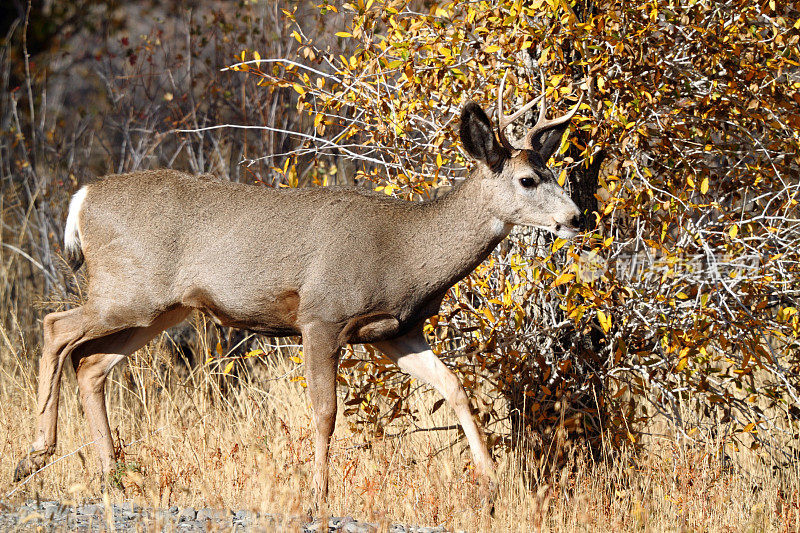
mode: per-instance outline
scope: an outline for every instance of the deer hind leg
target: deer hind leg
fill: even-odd
[[[162,331],[183,321],[189,313],[189,309],[179,308],[161,315],[148,326],[129,328],[89,341],[75,349],[72,354],[72,361],[76,374],[79,387],[81,401],[94,445],[99,457],[104,480],[115,469],[116,461],[114,447],[108,420],[104,393],[107,376],[115,365],[146,344]]]
[[[372,343],[398,365],[400,369],[414,377],[423,381],[434,387],[445,399],[454,411],[467,438],[478,474],[492,480],[495,474],[495,467],[486,445],[484,434],[474,420],[466,392],[458,379],[431,350],[423,335],[421,325],[409,333],[396,339]]]
[[[44,318],[44,343],[39,363],[37,424],[36,437],[28,453],[17,466],[14,477],[16,481],[23,479],[43,466],[55,450],[57,429],[57,415],[61,374],[65,358],[80,339],[83,333],[84,307],[79,307],[67,311],[51,313]]]
[[[311,398],[316,427],[313,487],[317,510],[321,507],[327,498],[328,490],[328,457],[330,440],[334,430],[337,409],[336,378],[340,348],[337,338],[339,332],[334,328],[325,324],[314,323],[304,327],[302,331],[304,356],[306,361],[306,371],[307,389]]]
[[[16,481],[22,480],[43,466],[55,450],[57,433],[57,423],[60,382],[64,361],[77,348],[94,339],[102,339],[126,328],[124,321],[113,318],[113,314],[106,313],[106,319],[102,320],[90,303],[86,305],[62,312],[48,314],[44,320],[44,344],[39,366],[38,401],[36,437],[27,455],[19,462],[14,475]],[[85,348],[81,353],[89,355]]]

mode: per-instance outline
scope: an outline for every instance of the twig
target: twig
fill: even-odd
[[[66,458],[75,454],[82,449],[97,441],[95,440],[83,444],[71,452],[47,464],[31,474],[25,479],[19,483],[16,487],[6,494],[6,498],[8,498],[18,491],[21,488],[31,479],[37,474],[55,464]]]
[[[49,272],[45,268],[41,263],[37,261],[31,256],[22,250],[10,244],[6,243],[0,243],[5,247],[20,255],[32,263],[36,267],[42,271],[49,280],[55,284],[59,283],[54,276]]]

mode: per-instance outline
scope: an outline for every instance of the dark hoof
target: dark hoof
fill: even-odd
[[[46,454],[42,453],[31,452],[24,457],[18,464],[14,472],[14,481],[19,482],[24,480],[44,466],[46,462],[47,456]]]

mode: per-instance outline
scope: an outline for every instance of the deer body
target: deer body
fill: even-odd
[[[76,260],[85,259],[89,281],[85,305],[44,317],[44,345],[39,368],[38,431],[30,452],[18,465],[15,476],[19,480],[42,466],[55,449],[59,382],[64,361],[69,357],[76,371],[83,406],[105,473],[114,468],[114,452],[103,396],[106,377],[113,366],[167,328],[182,321],[195,309],[208,313],[221,324],[278,336],[301,335],[306,363],[306,377],[316,422],[314,485],[319,500],[326,496],[328,448],[336,413],[336,373],[340,349],[347,343],[372,343],[408,373],[434,386],[454,409],[467,438],[479,473],[492,476],[493,463],[459,380],[434,356],[421,331],[425,319],[437,313],[445,292],[482,262],[515,224],[537,225],[565,237],[573,236],[579,211],[544,165],[560,139],[571,115],[550,122],[520,150],[513,148],[500,130],[499,143],[484,112],[471,102],[463,109],[460,135],[466,151],[479,162],[470,177],[443,197],[427,202],[408,202],[358,188],[269,189],[163,170],[111,176],[83,188],[74,196],[67,222],[65,248]]]
[[[436,201],[414,203],[358,188],[273,189],[188,175],[174,171],[147,171],[109,177],[87,187],[80,215],[80,239],[90,282],[87,293],[90,299],[106,301],[130,315],[125,324],[145,326],[166,311],[180,307],[202,309],[223,325],[244,328],[270,335],[299,335],[303,324],[319,320],[342,328],[341,344],[378,341],[397,336],[437,312],[444,292],[478,265],[507,234],[511,227],[493,217],[470,193],[471,179]],[[121,279],[137,281],[119,290]],[[153,228],[153,220],[161,221],[161,227]],[[369,327],[377,323],[383,331]]]

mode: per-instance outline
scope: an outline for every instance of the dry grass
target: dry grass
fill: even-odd
[[[332,449],[330,514],[387,523],[396,522],[478,531],[534,530],[544,531],[800,531],[798,492],[800,469],[772,473],[753,458],[744,459],[744,468],[723,468],[712,446],[682,446],[674,441],[652,440],[647,453],[596,463],[577,457],[571,469],[527,489],[521,471],[534,459],[509,455],[500,458],[501,470],[493,518],[472,476],[464,443],[449,445],[458,435],[455,431],[422,432],[368,442],[350,432],[347,421],[340,415]],[[126,476],[127,492],[115,497],[132,499],[143,505],[245,508],[290,516],[304,515],[310,504],[311,442],[312,428],[310,404],[300,381],[291,381],[303,370],[284,355],[238,363],[236,376],[220,376],[224,361],[201,365],[190,371],[169,354],[167,337],[162,337],[115,370],[107,392],[112,427],[122,441],[122,463],[139,472]],[[7,341],[0,352],[0,500],[13,490],[12,470],[32,439],[34,416],[34,372],[25,355],[4,330]],[[89,446],[46,469],[10,498],[11,502],[36,497],[74,501],[99,496],[99,475],[94,454]],[[82,418],[73,373],[68,370],[62,386],[58,456],[69,453],[90,440]],[[443,409],[419,421],[424,428],[456,423],[450,411]],[[414,396],[421,413],[428,413],[437,396],[430,391]]]

